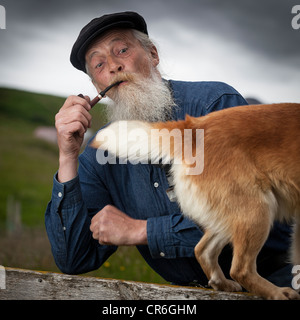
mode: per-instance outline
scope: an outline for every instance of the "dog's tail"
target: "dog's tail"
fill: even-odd
[[[188,166],[195,167],[195,158],[203,160],[203,130],[197,130],[195,124],[198,120],[194,118],[187,116],[185,120],[152,123],[140,121],[122,121],[114,122],[110,125],[99,132],[91,144],[92,147],[107,150],[112,155],[128,160],[132,163],[147,163],[156,164],[160,163],[165,164],[176,163],[181,164],[183,163]]]

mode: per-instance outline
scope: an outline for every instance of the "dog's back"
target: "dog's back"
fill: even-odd
[[[185,128],[194,129],[204,129],[204,169],[202,174],[189,176],[182,173],[183,167],[174,168],[174,173],[177,178],[185,180],[185,184],[196,184],[202,198],[206,197],[208,203],[212,208],[226,212],[226,216],[230,215],[233,208],[239,207],[241,199],[247,196],[253,198],[260,194],[265,196],[265,200],[269,202],[273,207],[274,218],[285,219],[291,218],[299,208],[300,202],[300,104],[277,104],[273,105],[259,105],[244,107],[237,107],[213,113],[205,117],[197,118],[186,117]],[[160,126],[166,128],[165,124],[161,123]],[[176,175],[176,169],[181,172]],[[196,144],[193,140],[193,149]]]

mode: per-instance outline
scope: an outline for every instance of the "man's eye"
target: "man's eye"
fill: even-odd
[[[119,54],[123,54],[127,52],[128,48],[122,48],[119,52]]]
[[[96,66],[96,68],[101,68],[103,65],[102,61],[100,64],[99,62]]]

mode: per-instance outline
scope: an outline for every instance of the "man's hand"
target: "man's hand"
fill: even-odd
[[[59,163],[58,180],[61,182],[65,182],[74,178],[77,174],[77,163],[80,150],[83,140],[84,134],[91,125],[91,116],[89,112],[91,108],[89,101],[89,97],[82,98],[77,96],[69,96],[55,118],[55,124],[57,132],[58,145],[59,149]]]
[[[127,246],[134,245],[143,245],[147,244],[147,220],[137,220],[130,217],[115,207],[110,205],[107,205],[92,218],[90,229],[93,234],[93,238],[99,241],[100,244],[109,245],[117,245],[115,246],[123,245]]]

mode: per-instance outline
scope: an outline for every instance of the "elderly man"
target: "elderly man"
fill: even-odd
[[[115,252],[118,246],[136,246],[149,265],[166,280],[178,284],[207,284],[207,280],[194,256],[194,247],[198,242],[203,233],[194,223],[183,216],[177,204],[169,198],[166,192],[169,186],[165,170],[158,166],[143,164],[98,164],[96,156],[96,150],[88,146],[83,153],[79,156],[84,134],[91,123],[89,97],[69,96],[56,116],[59,152],[59,168],[54,177],[52,197],[46,212],[46,226],[54,257],[59,268],[65,273],[76,274],[87,272],[99,268],[109,256]],[[158,70],[159,55],[155,46],[149,38],[146,23],[141,16],[133,12],[123,12],[103,16],[95,19],[82,29],[72,49],[71,60],[74,67],[88,74],[97,90],[102,90],[116,80],[125,80],[120,85],[110,90],[107,94],[114,103],[107,109],[109,121],[136,119],[150,121],[182,120],[185,115],[200,116],[225,108],[247,104],[242,96],[230,86],[217,82],[185,82],[162,79]],[[285,261],[289,240],[289,229],[287,225],[276,224],[273,229],[258,259],[259,272],[270,280],[279,284],[291,285],[290,270]],[[220,265],[228,275],[231,260],[231,249],[227,246],[220,258]]]

